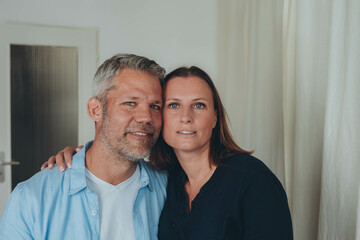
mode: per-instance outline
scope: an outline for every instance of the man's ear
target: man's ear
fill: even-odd
[[[87,111],[90,118],[96,122],[98,122],[102,120],[103,116],[103,110],[102,105],[99,99],[93,97],[89,99],[87,103]]]

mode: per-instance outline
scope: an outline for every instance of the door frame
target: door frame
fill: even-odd
[[[98,46],[97,41],[99,32],[95,29],[86,29],[50,26],[33,25],[10,23],[8,24],[0,24],[0,97],[0,152],[4,152],[4,162],[11,162],[11,115],[10,66],[10,48],[11,44],[75,47],[78,49],[78,81],[79,87],[78,100],[79,104],[78,127],[78,138],[79,144],[83,144],[94,137],[94,126],[92,121],[87,115],[86,105],[87,101],[92,95],[92,80],[98,64]],[[0,182],[0,216],[1,216],[7,200],[11,192],[11,165],[4,165],[5,182]],[[21,150],[21,146],[19,146],[19,151]]]

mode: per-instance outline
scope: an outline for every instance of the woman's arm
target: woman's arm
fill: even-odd
[[[51,169],[54,167],[54,163],[56,162],[57,166],[61,172],[65,170],[67,165],[67,168],[71,168],[72,164],[72,156],[82,149],[83,147],[83,145],[76,147],[68,146],[62,150],[58,152],[56,156],[50,156],[48,160],[41,166],[41,170],[45,169],[47,166],[50,170]],[[66,167],[65,165],[66,163]]]
[[[291,217],[285,192],[277,178],[270,173],[262,172],[253,177],[245,192],[244,198],[242,199],[242,203],[244,226],[244,239],[266,239],[289,240],[293,240],[293,234]]]

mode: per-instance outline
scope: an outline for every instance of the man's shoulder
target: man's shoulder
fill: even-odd
[[[9,219],[26,218],[26,222],[32,221],[34,215],[35,216],[42,211],[42,209],[53,202],[53,198],[57,198],[62,193],[68,192],[68,184],[65,180],[67,173],[58,171],[57,167],[51,170],[45,169],[37,173],[29,179],[18,184],[11,194],[6,207],[3,214],[3,218]]]
[[[7,204],[0,221],[0,232],[3,230],[3,235],[0,234],[0,239],[45,239],[47,235],[51,232],[52,236],[60,236],[65,233],[60,229],[64,229],[64,225],[68,224],[72,226],[77,226],[69,223],[72,221],[78,221],[78,219],[85,216],[83,211],[77,211],[77,209],[83,209],[87,202],[82,194],[71,194],[71,181],[77,187],[79,187],[78,180],[75,176],[77,169],[69,169],[61,173],[56,166],[52,170],[48,169],[43,170],[37,173],[29,179],[18,184],[8,199]],[[70,209],[74,214],[67,214]],[[54,237],[57,239],[66,239],[61,237]]]
[[[39,196],[43,194],[49,194],[57,189],[65,187],[64,185],[68,186],[69,182],[68,177],[70,171],[60,172],[56,166],[51,170],[47,168],[37,173],[27,180],[22,182],[17,185],[12,194],[17,194],[15,193],[20,192],[23,194],[30,194],[35,196]],[[51,191],[47,190],[51,189]]]

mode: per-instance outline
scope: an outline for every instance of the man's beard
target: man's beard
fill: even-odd
[[[151,149],[155,143],[159,134],[153,126],[145,124],[138,124],[135,126],[127,127],[124,132],[118,133],[116,131],[112,126],[108,117],[109,116],[105,116],[103,123],[99,130],[99,137],[107,146],[110,149],[118,155],[119,155],[120,159],[125,159],[131,162],[136,163],[140,160],[146,157],[150,154]],[[151,138],[147,139],[128,139],[126,135],[130,132],[135,132],[138,131],[152,132]]]

